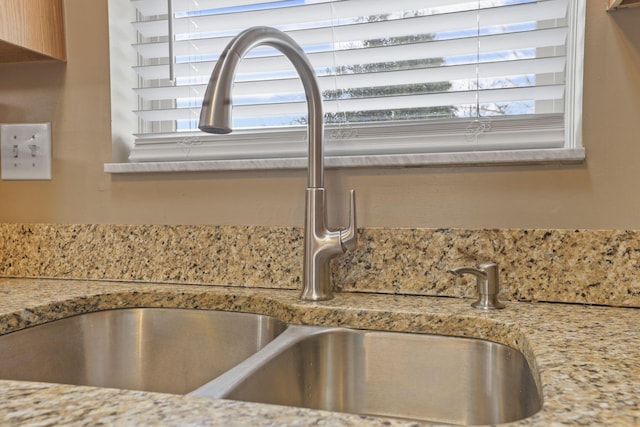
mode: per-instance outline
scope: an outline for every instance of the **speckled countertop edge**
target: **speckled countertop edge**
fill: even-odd
[[[174,307],[229,310],[268,314],[290,323],[335,325],[369,329],[394,330],[484,338],[514,346],[535,362],[543,392],[544,404],[542,411],[532,417],[513,424],[522,426],[577,425],[636,425],[640,424],[640,351],[640,310],[634,309],[556,304],[538,304],[511,302],[505,310],[489,312],[473,310],[466,299],[340,293],[329,302],[310,303],[298,301],[296,290],[250,289],[210,286],[172,285],[59,280],[0,279],[0,332],[6,332],[83,312],[129,307]],[[12,425],[343,425],[412,425],[406,422],[311,410],[132,391],[8,381],[0,381],[0,423]]]

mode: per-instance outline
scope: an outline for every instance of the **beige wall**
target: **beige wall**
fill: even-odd
[[[341,170],[328,172],[326,180],[330,198],[330,223],[345,222],[348,187],[358,190],[359,226],[416,227],[447,227],[625,228],[640,229],[640,30],[640,9],[606,13],[603,0],[588,0],[583,132],[588,161],[580,166],[493,167]],[[0,222],[288,225],[302,225],[305,171],[265,171],[237,173],[202,173],[127,175],[103,174],[103,163],[111,160],[107,11],[106,0],[65,0],[68,59],[66,64],[53,63],[0,65],[0,123],[53,121],[53,180],[48,182],[0,182]]]

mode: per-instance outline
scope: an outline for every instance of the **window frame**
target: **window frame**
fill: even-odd
[[[137,77],[131,66],[122,67],[122,63],[135,64],[136,53],[130,43],[136,32],[125,17],[133,16],[134,11],[131,0],[109,0],[110,53],[111,57],[112,161],[104,165],[105,172],[116,173],[194,171],[288,169],[302,169],[307,167],[306,140],[306,129],[285,129],[267,132],[249,131],[227,134],[225,140],[211,145],[201,142],[216,141],[216,136],[206,135],[193,141],[181,141],[167,144],[165,140],[149,140],[142,144],[134,144],[133,132],[137,127],[137,119],[131,108],[137,101],[133,90]],[[569,1],[571,9],[567,45],[564,122],[564,144],[562,148],[490,149],[471,151],[420,151],[420,145],[425,145],[419,131],[440,124],[443,128],[442,136],[458,124],[449,121],[440,123],[403,123],[381,125],[379,135],[359,136],[358,141],[365,141],[378,148],[367,152],[344,152],[344,148],[334,142],[348,140],[343,134],[339,139],[332,136],[345,130],[338,127],[325,125],[325,166],[329,168],[370,167],[414,167],[460,165],[507,165],[551,163],[566,164],[582,163],[586,156],[582,141],[582,122],[584,47],[586,15],[586,0]],[[254,149],[256,141],[269,141],[270,151],[259,155]],[[401,136],[404,143],[390,152],[384,149],[385,141],[396,141]],[[206,161],[207,153],[214,150],[217,155],[224,154],[223,159]],[[348,132],[368,132],[355,125],[349,125]],[[146,152],[152,152],[153,161],[145,160]],[[278,152],[287,152],[286,156],[279,156]]]

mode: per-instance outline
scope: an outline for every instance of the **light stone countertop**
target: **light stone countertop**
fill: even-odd
[[[176,307],[241,311],[271,315],[289,323],[340,326],[368,329],[418,332],[483,338],[513,346],[525,354],[539,374],[544,400],[543,408],[537,415],[511,425],[530,426],[577,425],[608,425],[623,426],[640,425],[640,309],[557,304],[509,302],[505,310],[488,312],[473,310],[466,299],[341,293],[332,301],[311,303],[298,300],[298,291],[212,286],[147,284],[143,283],[29,279],[0,279],[0,334],[79,313],[123,307]],[[396,426],[417,424],[403,421],[277,406],[145,392],[10,381],[0,381],[0,424],[26,426],[69,425],[163,426],[230,425],[271,426],[285,425]]]

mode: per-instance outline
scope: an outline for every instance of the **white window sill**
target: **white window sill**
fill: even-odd
[[[483,166],[506,165],[549,164],[569,164],[582,163],[585,158],[585,148],[568,149],[564,148],[558,149],[548,149],[443,153],[384,155],[325,157],[325,168],[371,167],[409,167],[432,166]],[[305,169],[307,165],[307,158],[293,158],[218,160],[205,160],[125,163],[105,163],[104,172],[113,174],[126,173],[189,172],[206,171],[232,171],[282,169]]]

